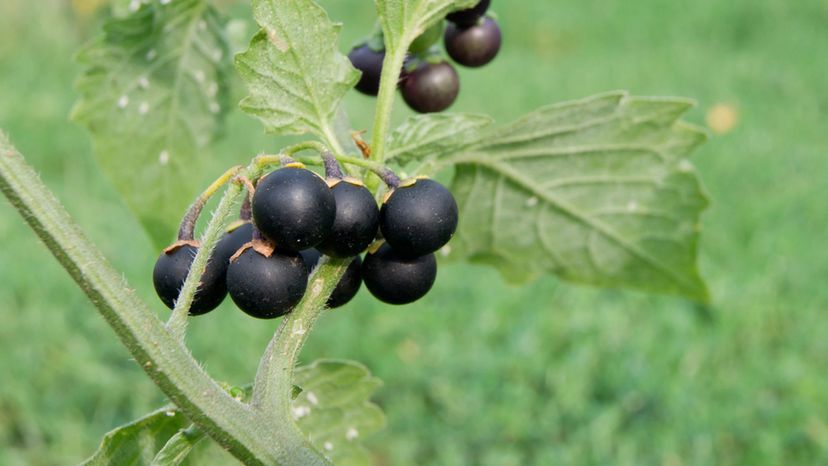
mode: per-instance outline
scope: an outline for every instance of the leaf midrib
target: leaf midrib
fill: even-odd
[[[503,178],[510,180],[518,186],[544,201],[553,208],[591,229],[599,233],[616,244],[621,248],[650,266],[666,274],[683,289],[694,290],[698,288],[694,283],[684,279],[681,274],[626,239],[610,227],[599,221],[583,214],[575,207],[570,205],[551,194],[538,189],[533,182],[522,174],[501,163],[488,159],[484,154],[472,153],[457,164],[476,164],[491,170]]]

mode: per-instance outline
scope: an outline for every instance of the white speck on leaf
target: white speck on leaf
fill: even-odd
[[[684,159],[679,162],[678,167],[679,171],[687,173],[693,171],[693,166],[688,160]]]
[[[281,52],[286,52],[289,48],[288,44],[277,34],[277,32],[271,29],[268,29],[267,34],[269,41]]]
[[[204,71],[199,69],[194,72],[194,78],[200,83],[204,82],[205,78],[205,74]]]
[[[148,102],[142,102],[139,106],[139,114],[144,115],[149,112],[149,106]]]
[[[145,90],[149,88],[149,81],[147,77],[146,76],[142,76],[137,80],[138,85],[140,88]]]
[[[209,109],[211,113],[216,114],[220,113],[221,109],[220,105],[216,102],[211,102],[209,105]]]
[[[533,207],[537,205],[539,201],[537,197],[533,196],[529,198],[528,198],[526,202],[526,206],[529,207]]]
[[[218,84],[216,82],[212,82],[206,87],[206,92],[209,97],[213,97],[217,95],[219,88]]]
[[[294,406],[291,411],[295,419],[300,419],[310,414],[310,408],[306,406]]]
[[[145,57],[147,61],[151,61],[155,59],[157,56],[157,51],[154,49],[150,49],[147,53]]]
[[[166,416],[171,417],[175,416],[176,414],[176,412],[172,411],[166,411],[165,414]]]
[[[169,163],[170,155],[168,151],[163,149],[159,155],[159,163],[162,165],[166,165]]]
[[[128,106],[129,102],[129,97],[126,95],[122,95],[119,99],[117,103],[118,107],[122,109],[126,108]]]
[[[313,405],[318,405],[319,403],[318,399],[316,396],[313,392],[308,392],[307,394],[307,398],[309,402]]]
[[[359,433],[357,429],[353,427],[349,427],[346,432],[346,438],[349,442],[355,439],[359,436]]]
[[[332,451],[334,447],[332,443],[330,442],[325,442],[323,445],[324,449],[328,451]]]
[[[630,212],[634,212],[638,210],[638,206],[637,202],[633,201],[630,201],[627,205],[627,210]]]
[[[447,244],[440,249],[440,253],[442,257],[448,257],[451,253],[451,246]]]

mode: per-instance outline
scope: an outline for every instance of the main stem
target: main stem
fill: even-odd
[[[294,438],[296,465],[330,465],[329,461],[313,447],[305,435],[293,421],[291,407],[294,369],[300,352],[316,321],[326,308],[326,302],[347,268],[349,261],[323,257],[309,283],[304,298],[291,313],[284,317],[280,326],[271,340],[261,360],[254,384],[252,406],[267,419],[273,419],[276,424],[272,427],[278,430],[281,438]]]
[[[279,438],[272,437],[272,430],[261,430],[261,420],[252,409],[231,397],[208,376],[179,339],[175,338],[149,308],[135,294],[122,277],[106,260],[97,248],[84,236],[66,211],[4,135],[0,131],[0,189],[89,298],[116,333],[135,360],[161,390],[184,412],[186,416],[232,454],[246,464],[289,464],[289,454]]]
[[[377,102],[371,142],[372,157],[374,161],[381,164],[385,158],[385,145],[389,128],[396,90],[407,51],[408,41],[402,41],[402,46],[398,46],[394,49],[387,48],[382,70],[380,87],[377,97]]]

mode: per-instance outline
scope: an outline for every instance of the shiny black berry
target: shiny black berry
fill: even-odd
[[[315,246],[327,237],[334,222],[336,211],[335,199],[327,184],[316,174],[303,168],[285,167],[269,174],[259,181],[252,202],[252,213],[256,225],[265,237],[273,242],[279,251],[298,251]]]
[[[467,27],[450,24],[445,32],[445,46],[447,54],[458,64],[468,67],[481,67],[492,61],[499,52],[502,42],[501,31],[496,21],[490,17],[486,17],[482,21]]]
[[[244,312],[256,318],[268,319],[278,317],[290,312],[303,297],[306,289],[308,272],[302,257],[297,253],[281,251],[275,252],[268,258],[250,247],[229,264],[227,275],[227,289],[234,303]]]
[[[216,263],[224,268],[222,275],[226,277],[226,271],[229,265],[230,259],[241,247],[252,240],[253,228],[251,222],[245,222],[224,235],[218,243],[213,253]]]
[[[384,203],[381,210],[380,226],[384,239],[399,253],[411,256],[419,256],[437,251],[451,239],[458,225],[458,207],[452,194],[441,183],[428,179],[419,179],[412,184],[405,184],[395,189]]]
[[[459,94],[460,84],[459,76],[453,66],[444,60],[434,64],[425,60],[420,62],[414,70],[407,72],[400,86],[401,91],[404,101],[414,110],[420,113],[440,112],[450,107],[455,101]]]
[[[367,253],[362,265],[362,276],[367,288],[378,299],[386,303],[398,305],[414,302],[428,293],[436,279],[437,269],[436,259],[433,254],[416,257],[412,257],[401,254],[386,243],[374,253]]]
[[[385,57],[385,50],[376,51],[369,45],[365,43],[352,49],[348,55],[348,57],[355,68],[362,72],[360,79],[355,88],[362,93],[371,96],[376,96],[379,90],[383,61]]]
[[[336,205],[336,214],[330,235],[316,247],[328,256],[343,258],[351,257],[364,251],[375,238],[377,234],[379,223],[379,209],[375,200],[370,191],[361,184],[344,180],[338,182],[331,190],[334,196]]]
[[[360,288],[362,283],[361,272],[361,259],[357,255],[350,263],[343,276],[331,294],[326,304],[330,308],[335,308],[340,307],[347,303],[356,295]],[[308,269],[309,273],[315,268],[322,254],[316,249],[309,249],[301,252],[303,258]]]
[[[478,4],[471,8],[454,12],[447,15],[446,19],[451,22],[459,25],[468,26],[477,22],[487,11],[490,5],[490,0],[481,0]]]
[[[167,252],[162,252],[155,265],[153,272],[153,283],[156,291],[161,300],[168,308],[173,309],[180,293],[198,249],[197,247],[190,245],[182,245]],[[222,267],[215,259],[215,254],[208,262],[207,268],[201,278],[201,283],[194,297],[189,313],[191,315],[200,315],[210,312],[220,305],[227,293],[224,276],[227,267]]]

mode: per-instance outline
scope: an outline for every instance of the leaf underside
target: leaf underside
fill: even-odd
[[[293,416],[299,426],[316,446],[338,466],[366,466],[372,464],[371,454],[362,446],[362,440],[385,426],[385,418],[380,408],[368,400],[382,384],[366,367],[356,362],[340,360],[319,360],[309,365],[296,368],[294,379],[298,391],[292,402]],[[128,424],[121,426],[106,434],[98,450],[82,466],[173,464],[182,464],[196,443],[205,435],[187,428],[191,423],[173,406],[153,412]]]
[[[386,160],[404,166],[414,162],[426,163],[456,153],[478,142],[482,130],[492,124],[492,118],[486,115],[445,113],[441,114],[430,114],[413,116],[401,124],[389,137],[386,153]]]
[[[367,466],[373,464],[370,453],[361,445],[363,439],[383,428],[385,424],[385,418],[380,408],[368,401],[372,395],[382,384],[380,380],[372,376],[366,367],[354,362],[344,361],[322,360],[296,370],[294,382],[303,389],[293,402],[292,411],[298,425],[309,437],[312,443],[338,466]]]
[[[240,104],[244,111],[260,119],[268,132],[276,134],[300,134],[311,133],[324,138],[333,132],[333,121],[341,100],[357,81],[360,75],[351,65],[348,59],[337,50],[337,42],[341,26],[330,21],[325,11],[312,0],[253,0],[253,9],[256,20],[262,29],[252,40],[248,50],[236,56],[236,69],[247,85],[249,94]]]
[[[144,3],[124,17],[111,19],[104,25],[104,34],[80,52],[78,59],[86,68],[76,85],[80,95],[72,114],[73,119],[83,124],[91,133],[98,162],[158,245],[168,244],[186,207],[198,192],[198,186],[214,167],[203,158],[203,151],[221,130],[223,116],[228,108],[227,72],[229,68],[229,51],[223,36],[223,21],[205,0],[178,0],[164,4],[157,2]]]
[[[453,11],[474,6],[480,0],[376,0],[377,11],[383,31],[386,46],[391,52],[400,47],[406,47],[429,27]]]
[[[171,408],[156,411],[128,424],[118,427],[105,435],[99,448],[94,455],[80,465],[85,466],[107,466],[111,465],[128,466],[149,465],[157,452],[164,446],[167,441],[181,429],[187,426],[189,422],[181,413]]]
[[[452,188],[460,208],[460,227],[449,248],[449,257],[495,265],[509,280],[522,281],[544,273],[553,273],[569,281],[608,287],[628,287],[648,291],[683,295],[700,300],[707,300],[707,290],[697,271],[696,258],[700,214],[709,203],[694,169],[687,159],[690,152],[707,138],[702,130],[678,120],[693,104],[681,99],[632,97],[618,91],[577,101],[544,107],[512,123],[482,134],[479,144],[439,162],[456,168]]]

